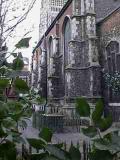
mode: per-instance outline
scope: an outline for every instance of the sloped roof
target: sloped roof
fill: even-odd
[[[120,7],[120,0],[95,0],[95,9],[97,21],[98,22],[102,20],[115,10],[119,7]]]

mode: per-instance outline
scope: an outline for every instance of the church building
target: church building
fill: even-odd
[[[32,68],[31,66],[32,78],[31,83],[32,87],[38,88],[42,97],[45,97],[48,104],[47,112],[51,113],[51,106],[57,106],[57,112],[65,115],[69,115],[73,114],[75,105],[75,101],[76,97],[85,97],[90,103],[94,104],[98,99],[103,98],[105,103],[105,110],[106,112],[110,111],[112,113],[114,121],[120,121],[120,95],[115,96],[111,88],[106,85],[104,78],[104,74],[107,73],[111,74],[115,72],[120,72],[120,0],[68,0],[55,18],[42,37],[33,51],[32,60]]]

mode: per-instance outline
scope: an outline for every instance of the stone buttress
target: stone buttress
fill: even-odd
[[[96,20],[94,8],[94,0],[74,0],[72,4],[73,4],[73,14],[71,18],[71,39],[69,42],[69,61],[68,66],[65,67],[65,104],[63,108],[64,114],[70,115],[75,113],[72,112],[75,112],[74,108],[75,106],[74,101],[76,97],[85,97],[92,102],[97,99],[101,97],[101,78],[100,67],[98,59],[97,41],[96,32]]]

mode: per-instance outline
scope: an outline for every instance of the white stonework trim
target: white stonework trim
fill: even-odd
[[[76,19],[77,18],[73,18],[71,24],[71,28],[72,36],[71,36],[73,40],[78,34],[77,29],[77,25],[76,24],[78,23]]]
[[[81,0],[81,15],[84,15],[85,11],[84,0]]]
[[[92,94],[93,90],[93,75],[91,71],[90,82],[90,91]]]
[[[91,40],[89,40],[89,49],[88,53],[89,57],[89,62],[91,65],[92,61],[92,47]]]
[[[94,11],[94,0],[86,0],[86,13],[93,13]]]
[[[120,108],[120,103],[110,103],[107,105],[117,107],[119,106]]]

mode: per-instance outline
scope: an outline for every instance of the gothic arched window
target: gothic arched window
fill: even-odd
[[[107,45],[106,49],[107,53],[107,55],[108,69],[109,73],[114,73],[116,71],[120,72],[120,58],[119,47],[119,43],[116,41],[112,41]]]
[[[49,74],[51,75],[53,72],[53,39],[52,35],[49,39]]]
[[[52,57],[53,53],[53,39],[54,38],[50,37],[49,42],[49,57]]]
[[[70,59],[69,55],[68,51],[69,53],[68,49],[69,47],[68,46],[69,42],[71,39],[71,27],[69,18],[66,18],[64,24],[64,28],[63,32],[64,38],[64,55],[65,61],[65,65],[66,67],[69,63],[69,57]]]
[[[119,47],[119,43],[116,41],[112,41],[107,45],[106,49],[107,53],[107,60],[108,70],[109,74],[113,74],[113,76],[115,72],[117,72],[115,71],[120,72],[120,58]],[[115,94],[111,88],[109,88],[109,93],[108,91],[109,95],[109,98],[110,102],[113,102],[117,100],[117,95],[115,95]]]

